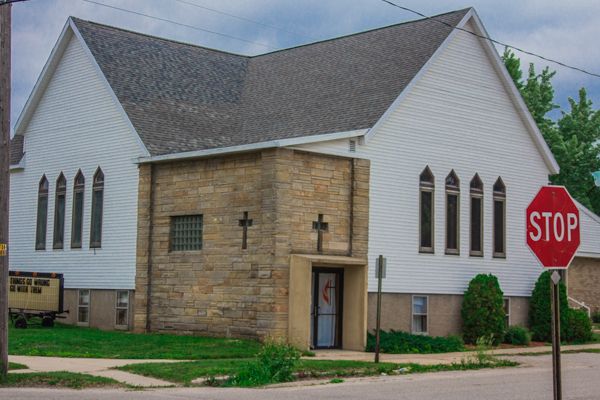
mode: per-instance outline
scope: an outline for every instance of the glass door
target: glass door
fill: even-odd
[[[339,269],[323,268],[315,268],[313,271],[312,284],[312,302],[311,323],[312,327],[311,331],[313,348],[336,348],[340,347],[341,341],[341,320],[342,312],[341,308],[342,300],[342,274],[343,270]]]

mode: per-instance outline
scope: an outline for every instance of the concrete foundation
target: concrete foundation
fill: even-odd
[[[460,335],[462,325],[461,310],[463,295],[417,294],[428,296],[428,335],[435,336]],[[412,332],[412,315],[411,310],[413,294],[383,293],[382,298],[381,328],[387,331],[392,330]],[[529,299],[524,297],[510,297],[510,316],[509,321],[510,325],[516,325],[527,326],[528,317]],[[372,333],[376,325],[376,316],[377,294],[370,292],[368,296],[368,331]]]

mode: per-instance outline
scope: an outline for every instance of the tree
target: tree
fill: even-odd
[[[497,278],[493,275],[479,274],[472,279],[464,296],[461,313],[463,324],[463,337],[465,342],[473,344],[481,337],[492,337],[493,344],[496,345],[502,342],[504,336],[505,326],[505,312],[503,302],[503,293],[501,289]]]
[[[570,112],[563,112],[558,122],[558,137],[554,138],[551,148],[561,168],[560,174],[551,177],[551,183],[566,186],[572,196],[585,206],[600,214],[600,190],[595,186],[591,172],[600,170],[600,148],[597,143],[600,139],[600,111],[592,109],[592,103],[587,97],[586,91],[583,87],[579,92],[579,101],[569,98]]]
[[[509,73],[520,92],[531,114],[560,167],[560,173],[550,177],[550,181],[554,184],[564,185],[576,200],[600,215],[600,189],[595,187],[591,173],[600,170],[600,146],[596,145],[600,137],[600,111],[593,109],[592,103],[588,98],[584,88],[580,89],[578,101],[569,98],[570,111],[561,111],[561,116],[556,123],[547,115],[558,107],[554,102],[554,91],[551,80],[555,75],[555,71],[550,71],[548,66],[538,74],[533,64],[529,65],[527,80],[522,78],[520,59],[510,50],[506,49],[502,57]]]

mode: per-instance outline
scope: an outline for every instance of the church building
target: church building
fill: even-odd
[[[525,244],[524,210],[537,191],[559,168],[492,44],[476,35],[487,35],[475,11],[471,8],[251,57],[168,40],[74,18],[68,20],[15,127],[11,145],[10,270],[64,273],[68,323],[103,328],[252,338],[281,337],[302,348],[337,348],[362,350],[375,320],[375,260],[380,253],[388,259],[383,288],[382,328],[432,335],[459,334],[461,298],[470,280],[478,273],[494,273],[503,288],[508,325],[527,325],[528,299],[541,268]],[[600,310],[600,219],[581,205],[582,245],[569,275],[572,300]]]

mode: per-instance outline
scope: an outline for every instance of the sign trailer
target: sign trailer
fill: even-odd
[[[567,270],[580,244],[580,223],[578,207],[564,186],[543,186],[528,206],[526,212],[526,242],[543,267],[554,270],[551,277],[552,312],[553,384],[554,400],[562,400],[560,345],[560,330],[559,285],[561,277],[557,270]]]
[[[29,317],[39,317],[42,321],[42,326],[48,327],[52,327],[57,316],[64,312],[63,307],[64,280],[62,274],[52,273],[45,273],[14,271],[9,271],[8,294],[8,305],[10,317],[13,323],[16,328],[26,328]]]

